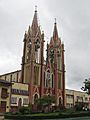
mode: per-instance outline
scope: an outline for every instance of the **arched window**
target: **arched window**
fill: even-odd
[[[39,63],[40,61],[40,42],[38,38],[35,43],[35,55],[36,63]]]
[[[38,85],[39,83],[39,67],[38,66],[34,66],[34,74],[35,72],[34,79],[34,85]]]
[[[48,68],[46,71],[46,87],[50,87],[50,77],[51,79],[50,74],[50,70]]]
[[[59,50],[57,51],[58,61],[58,69],[61,70],[61,51]]]
[[[54,61],[54,51],[55,50],[51,49],[49,54],[50,56],[50,60],[52,64]]]
[[[27,56],[26,57],[27,61],[30,60],[31,51],[32,47],[32,43],[30,38],[27,44],[27,50],[26,48],[27,52]]]
[[[23,99],[19,98],[18,105],[18,107],[21,107],[22,105],[22,100]]]
[[[59,106],[61,106],[62,102],[61,97],[59,97]]]
[[[38,95],[36,93],[34,96],[34,102],[35,104],[38,98]]]

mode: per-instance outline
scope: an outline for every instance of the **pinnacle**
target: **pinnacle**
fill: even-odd
[[[57,41],[58,39],[58,33],[57,26],[56,19],[55,17],[54,29],[53,33],[53,37],[54,41]]]
[[[34,33],[34,35],[37,33],[38,25],[37,12],[37,7],[35,5],[35,11],[32,23],[31,28]]]

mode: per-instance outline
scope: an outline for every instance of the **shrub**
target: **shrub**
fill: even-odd
[[[24,114],[29,114],[30,112],[30,111],[29,107],[20,107],[18,111],[19,113]]]
[[[76,111],[81,111],[83,108],[83,103],[78,103],[80,102],[76,103],[75,107]]]

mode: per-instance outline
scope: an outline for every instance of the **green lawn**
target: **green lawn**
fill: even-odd
[[[76,118],[69,118],[59,119],[55,119],[58,120],[90,120],[90,117],[78,117]]]

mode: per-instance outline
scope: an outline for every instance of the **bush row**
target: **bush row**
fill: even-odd
[[[66,114],[58,113],[60,114],[56,115],[52,113],[52,115],[47,114],[39,115],[33,116],[35,115],[29,115],[31,114],[27,115],[15,115],[5,114],[5,119],[20,119],[18,120],[23,119],[25,120],[26,118],[26,120],[31,119],[50,119],[63,118],[68,118],[77,117],[81,117],[90,116],[90,112],[86,112],[88,113],[78,113]]]

